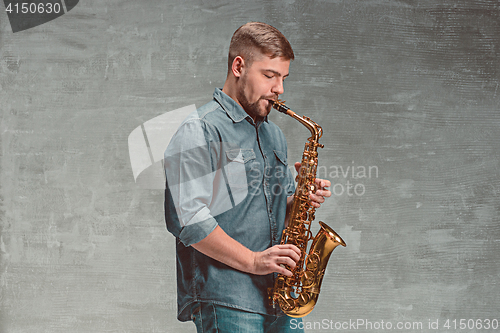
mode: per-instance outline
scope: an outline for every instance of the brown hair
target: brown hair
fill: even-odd
[[[259,22],[249,22],[237,29],[233,35],[230,43],[228,61],[228,70],[231,70],[232,63],[237,56],[241,56],[246,62],[249,67],[259,52],[272,58],[281,57],[287,60],[294,60],[294,54],[291,45],[284,35],[277,29],[267,24]]]

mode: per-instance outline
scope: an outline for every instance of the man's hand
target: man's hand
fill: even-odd
[[[192,245],[195,249],[204,254],[233,268],[249,273],[259,275],[265,275],[275,272],[290,276],[292,275],[291,271],[279,265],[284,264],[294,268],[297,262],[300,258],[300,250],[294,245],[289,244],[283,245],[276,245],[261,252],[253,252],[241,244],[225,233],[221,227],[217,226],[209,235],[200,241]]]
[[[296,265],[296,263],[300,258],[300,252],[299,248],[291,244],[286,244],[282,245],[276,245],[261,252],[254,252],[254,267],[251,273],[258,275],[264,275],[276,272],[288,276],[292,276],[291,271],[281,266],[283,264],[288,266],[293,269]]]
[[[315,193],[311,193],[309,197],[310,197],[312,206],[318,209],[325,200],[325,197],[329,197],[331,196],[331,192],[326,188],[331,186],[331,182],[329,180],[325,180],[317,178],[316,179],[317,190]],[[298,173],[300,172],[301,163],[296,161],[295,165],[294,165]]]

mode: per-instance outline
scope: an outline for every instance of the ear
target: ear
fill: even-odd
[[[245,67],[245,60],[240,56],[236,56],[234,60],[233,61],[231,69],[234,76],[239,78],[240,77],[242,76],[243,71]]]

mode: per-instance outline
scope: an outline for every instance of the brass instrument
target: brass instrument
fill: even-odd
[[[317,147],[323,148],[319,141],[322,135],[322,127],[306,116],[299,116],[286,106],[284,101],[276,100],[271,100],[273,108],[294,118],[308,128],[312,134],[306,143],[302,158],[300,171],[296,178],[297,184],[294,201],[290,210],[288,227],[282,233],[281,244],[295,244],[301,251],[301,257],[292,271],[293,276],[289,277],[279,273],[269,297],[273,304],[277,303],[285,314],[292,317],[303,317],[310,313],[316,305],[327,263],[333,250],[339,245],[346,246],[345,242],[336,232],[323,222],[319,222],[321,229],[313,239],[311,231],[311,224],[315,217],[315,209],[310,202],[309,193],[318,190],[315,182],[317,167]],[[308,253],[306,253],[309,240],[313,240]]]

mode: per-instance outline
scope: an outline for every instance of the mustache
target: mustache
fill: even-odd
[[[277,101],[279,96],[277,95],[274,95],[270,96],[261,98],[263,99],[274,102]]]

